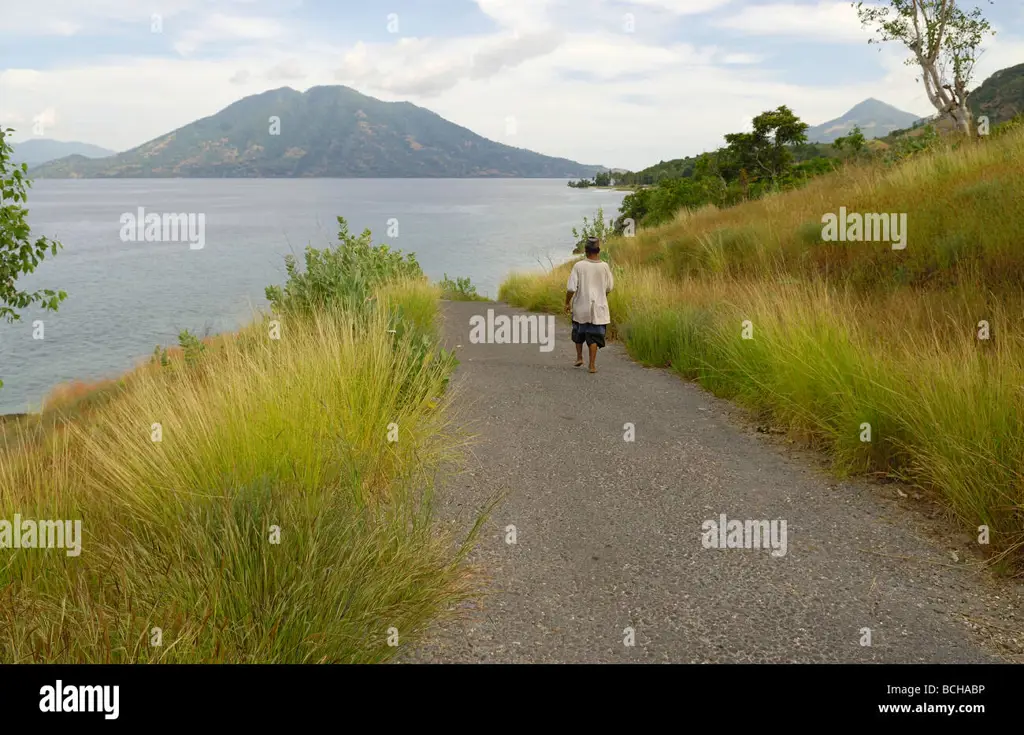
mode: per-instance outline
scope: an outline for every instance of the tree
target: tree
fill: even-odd
[[[778,109],[764,112],[753,119],[753,132],[726,134],[728,166],[723,166],[723,172],[729,180],[738,179],[740,171],[745,169],[753,180],[768,178],[775,184],[789,172],[793,160],[792,145],[806,142],[806,131],[809,126],[801,121],[787,106],[782,105]]]
[[[0,127],[0,317],[11,323],[22,318],[17,310],[26,308],[34,303],[49,311],[56,311],[60,302],[66,298],[66,292],[44,289],[30,293],[17,289],[16,282],[19,276],[33,272],[49,251],[54,256],[63,244],[41,237],[32,242],[27,218],[28,210],[24,205],[27,201],[27,191],[32,182],[26,177],[27,165],[23,163],[19,166],[12,161],[13,149],[6,139],[14,130]]]
[[[955,0],[888,0],[888,6],[867,5],[863,2],[852,3],[863,26],[873,27],[877,34],[869,43],[899,41],[913,53],[905,63],[919,66],[928,99],[942,117],[949,116],[959,131],[969,135],[972,131],[971,114],[967,104],[968,88],[983,38],[994,33],[978,6],[966,14],[958,7]]]
[[[849,149],[854,156],[858,156],[864,149],[866,144],[866,139],[859,126],[855,126],[849,136],[841,137],[837,138],[833,143],[833,147],[837,150]]]
[[[638,227],[649,211],[651,189],[641,188],[630,193],[625,196],[620,206],[620,216],[614,221],[613,233],[617,235],[624,235],[627,224],[626,219],[632,220],[634,228]]]

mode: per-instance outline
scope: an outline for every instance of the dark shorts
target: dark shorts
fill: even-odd
[[[588,323],[583,324],[573,321],[572,324],[572,341],[577,344],[595,344],[600,348],[605,348],[606,325],[596,325]]]

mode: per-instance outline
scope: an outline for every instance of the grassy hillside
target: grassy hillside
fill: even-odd
[[[992,125],[1002,123],[1024,113],[1024,63],[1016,66],[1001,70],[995,73],[970,94],[969,103],[975,117],[983,115],[988,116]]]
[[[600,167],[583,165],[567,159],[551,157],[491,141],[408,102],[384,102],[342,86],[322,86],[301,93],[287,87],[243,98],[212,116],[197,121],[109,159],[92,160],[79,155],[54,161],[31,171],[32,178],[125,177],[563,177],[592,176]]]
[[[795,437],[830,452],[836,471],[902,479],[940,498],[974,538],[984,523],[991,531],[989,550],[1008,553],[1024,544],[1024,358],[1024,262],[1019,227],[1024,218],[1024,130],[1019,127],[985,141],[916,155],[901,165],[856,164],[809,182],[806,187],[722,210],[681,211],[673,222],[609,242],[610,259],[619,274],[611,306],[616,331],[636,360],[666,367],[752,409],[761,420],[787,429]],[[852,212],[907,213],[909,234],[906,250],[893,250],[889,243],[822,242],[822,217],[843,207]],[[551,273],[514,275],[502,287],[500,297],[514,304],[558,312],[563,298],[567,265]]]
[[[61,549],[4,549],[0,578],[0,662],[296,662],[377,662],[389,659],[402,646],[415,639],[426,624],[472,592],[463,558],[474,534],[459,548],[435,525],[431,512],[432,489],[442,464],[458,455],[462,440],[452,425],[447,383],[455,358],[437,347],[434,330],[439,290],[422,279],[417,264],[346,235],[339,251],[308,256],[304,272],[291,264],[287,286],[268,291],[275,309],[241,331],[205,345],[185,338],[183,350],[159,351],[153,361],[91,397],[0,428],[0,519],[82,519],[81,554],[69,556]]]

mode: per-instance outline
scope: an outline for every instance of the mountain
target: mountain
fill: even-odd
[[[1024,64],[1022,64],[996,72],[969,95],[969,104],[975,117],[986,115],[990,118],[990,124],[995,125],[1006,121],[1024,112]]]
[[[31,167],[64,157],[74,155],[79,155],[89,158],[99,158],[114,155],[115,151],[90,144],[78,142],[68,142],[39,138],[35,138],[12,144],[14,151],[13,160],[17,163],[26,163]]]
[[[859,126],[865,137],[869,139],[883,137],[896,130],[911,128],[921,117],[900,110],[876,99],[871,98],[858,104],[841,117],[808,129],[807,136],[809,142],[832,143],[838,138],[848,135],[855,126]]]
[[[605,169],[493,142],[409,102],[384,102],[342,86],[319,86],[302,93],[286,87],[243,98],[214,115],[199,120],[111,158],[94,160],[76,155],[46,164],[30,172],[36,178],[147,177],[532,177],[566,178],[587,177]]]

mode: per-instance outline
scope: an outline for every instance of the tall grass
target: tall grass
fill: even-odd
[[[983,144],[949,146],[913,158],[897,167],[850,165],[836,173],[815,178],[805,188],[722,209],[707,207],[692,213],[684,209],[673,222],[610,243],[614,261],[621,265],[655,265],[673,276],[705,277],[709,271],[758,278],[779,274],[802,278],[820,276],[865,290],[884,290],[901,286],[943,287],[963,283],[995,289],[1014,288],[1024,281],[1024,261],[1020,251],[1019,222],[1024,221],[1024,166],[1024,135],[1019,130]],[[909,238],[906,250],[894,252],[888,243],[821,242],[822,215],[837,212],[841,206],[852,212],[908,213]]]
[[[564,304],[565,288],[568,277],[568,267],[555,268],[543,274],[524,274],[514,273],[508,276],[499,289],[499,299],[532,310],[539,311],[558,312]]]
[[[631,355],[647,364],[668,367],[743,405],[816,447],[830,451],[836,471],[899,479],[935,492],[973,536],[981,524],[990,527],[992,549],[1007,554],[1024,546],[1024,323],[1024,259],[1018,227],[1024,218],[1024,135],[1018,130],[986,144],[943,149],[894,168],[858,166],[814,180],[805,188],[725,210],[711,208],[681,214],[671,223],[609,243],[619,273],[610,301],[613,320]],[[907,212],[911,233],[906,251],[893,251],[887,243],[820,243],[821,216],[843,206],[854,212]],[[516,274],[502,285],[501,297],[517,305],[548,311],[559,311],[568,265],[543,274]],[[979,339],[981,320],[989,324],[991,339]],[[752,339],[742,338],[745,320],[753,327]]]
[[[476,530],[458,547],[431,520],[432,490],[443,464],[458,457],[463,439],[452,423],[446,384],[456,361],[436,348],[433,331],[440,291],[421,279],[380,278],[370,292],[367,307],[353,314],[350,304],[327,303],[262,318],[189,362],[181,353],[137,370],[123,380],[115,397],[92,408],[84,420],[61,419],[47,431],[24,431],[0,441],[0,519],[82,519],[82,554],[70,557],[61,549],[5,549],[0,557],[0,662],[381,662],[394,655],[393,634],[402,645],[416,638],[428,622],[474,592],[464,558]]]

